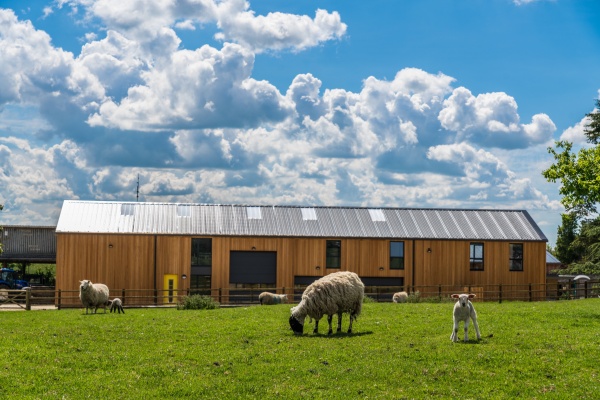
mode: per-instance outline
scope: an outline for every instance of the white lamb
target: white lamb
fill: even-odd
[[[286,303],[288,299],[287,298],[287,294],[275,294],[268,292],[262,292],[259,296],[259,301],[261,305],[270,305]]]
[[[393,295],[393,302],[396,303],[406,303],[408,299],[408,295],[407,292],[403,291],[402,292],[398,292]]]
[[[97,283],[95,284],[88,280],[80,281],[80,292],[79,297],[86,309],[86,315],[88,312],[88,308],[93,309],[93,313],[95,313],[99,307],[104,307],[104,313],[106,313],[106,309],[108,301],[109,294],[109,290],[106,285]]]
[[[318,324],[323,315],[328,315],[328,319],[329,329],[328,334],[332,334],[332,319],[334,314],[338,314],[338,321],[337,332],[341,332],[342,313],[350,313],[350,321],[348,333],[352,333],[352,325],[354,320],[358,317],[361,312],[364,294],[364,286],[358,275],[352,272],[344,271],[329,274],[323,277],[314,282],[305,289],[299,304],[291,309],[291,315],[289,319],[290,326],[295,334],[302,334],[306,316],[315,320],[315,325],[313,333],[318,333]]]
[[[453,315],[453,331],[451,335],[451,339],[453,342],[457,342],[458,338],[457,334],[460,322],[464,320],[464,341],[468,342],[468,331],[470,318],[472,319],[476,332],[478,341],[481,337],[477,321],[477,315],[473,305],[469,299],[476,297],[476,294],[452,294],[451,297],[459,300],[454,304]]]
[[[116,314],[118,311],[119,315],[122,311],[123,315],[125,312],[123,308],[122,302],[120,298],[114,298],[113,300],[109,300],[107,305],[111,306],[110,307],[110,311],[111,313],[115,312]]]

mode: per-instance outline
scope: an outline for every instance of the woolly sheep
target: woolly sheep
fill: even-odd
[[[93,313],[96,313],[97,309],[102,306],[104,307],[104,313],[106,313],[106,308],[108,300],[109,294],[109,290],[107,286],[103,284],[98,283],[94,284],[88,280],[80,281],[80,292],[79,296],[81,300],[83,305],[86,309],[86,314],[88,313],[88,309],[93,309]]]
[[[468,342],[468,336],[469,320],[472,319],[476,332],[478,341],[481,338],[477,320],[477,315],[473,305],[469,299],[476,297],[476,294],[452,294],[451,297],[459,300],[454,304],[453,315],[453,331],[451,335],[451,339],[454,343],[458,341],[458,337],[457,335],[459,323],[464,320],[464,341]]]
[[[393,302],[396,303],[406,303],[408,299],[408,295],[407,292],[403,291],[402,292],[398,292],[393,295]]]
[[[285,303],[287,302],[287,294],[281,294],[281,295],[268,292],[262,292],[259,296],[259,301],[261,305],[271,305]]]
[[[114,313],[118,312],[120,315],[121,311],[123,314],[125,313],[123,308],[121,299],[119,298],[114,298],[113,300],[109,300],[107,305],[110,305],[110,311],[111,313],[116,312]]]
[[[328,315],[328,319],[329,329],[328,334],[332,334],[332,319],[334,314],[338,314],[338,321],[337,332],[341,332],[341,322],[343,313],[350,313],[350,321],[348,333],[352,333],[352,325],[354,320],[358,317],[361,312],[364,294],[364,286],[358,275],[352,272],[344,271],[340,271],[325,276],[314,282],[305,289],[299,304],[291,309],[291,315],[289,319],[290,326],[295,334],[302,334],[306,316],[315,320],[315,325],[313,333],[318,333],[318,324],[323,315]]]

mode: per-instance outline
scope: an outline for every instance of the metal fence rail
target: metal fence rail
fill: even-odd
[[[393,294],[400,291],[406,291],[411,302],[440,301],[449,300],[452,293],[476,293],[475,301],[491,301],[495,302],[512,301],[537,301],[560,300],[600,297],[600,280],[591,280],[578,283],[572,282],[514,285],[456,285],[418,286],[365,286],[365,295],[377,302],[391,302]],[[174,307],[188,295],[205,295],[222,304],[231,306],[259,304],[258,295],[264,291],[288,295],[288,303],[296,303],[300,301],[305,287],[298,286],[285,288],[226,288],[194,290],[166,290],[110,289],[110,299],[119,297],[125,307]],[[53,287],[33,287],[22,290],[14,290],[0,289],[0,309],[21,309],[30,310],[33,305],[53,305],[57,308],[82,308],[78,290],[57,290]]]

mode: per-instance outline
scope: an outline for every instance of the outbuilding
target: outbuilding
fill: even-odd
[[[392,286],[427,292],[425,288],[450,287],[484,293],[492,285],[504,286],[504,294],[512,288],[544,285],[546,276],[546,238],[526,210],[437,209],[234,205],[84,201],[64,201],[57,227],[56,282],[57,290],[76,290],[83,279],[106,283],[110,288],[160,292],[184,290],[218,292],[222,299],[227,299],[229,291],[246,288],[277,288],[281,292],[303,287],[322,276],[337,270],[349,270],[357,273],[366,285],[374,287]]]

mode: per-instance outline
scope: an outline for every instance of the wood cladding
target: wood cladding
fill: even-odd
[[[329,238],[341,241],[341,269],[357,272],[361,277],[403,277],[406,286],[455,285],[459,287],[472,287],[503,284],[508,285],[545,283],[545,242],[515,242],[523,244],[523,271],[509,271],[509,242],[483,241],[484,247],[484,271],[471,271],[469,260],[470,241],[458,240],[404,240],[404,270],[389,269],[390,248],[390,239]],[[178,288],[189,289],[189,280],[182,279],[182,275],[191,276],[191,236],[159,235],[90,234],[59,233],[57,237],[57,289],[78,290],[80,280],[85,279],[106,283],[110,288],[145,289],[163,290],[163,275],[172,274],[179,276]],[[321,276],[334,271],[326,268],[326,238],[252,237],[212,237],[212,275],[211,284],[213,289],[229,287],[229,263],[231,251],[268,251],[277,253],[277,268],[276,287],[289,288],[293,286],[295,276]]]

